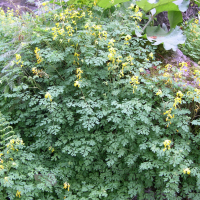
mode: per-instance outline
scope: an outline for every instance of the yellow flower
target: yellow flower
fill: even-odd
[[[167,147],[169,151],[170,148],[171,140],[166,140],[163,142],[165,149],[165,151]]]
[[[5,168],[4,167],[3,165],[0,165],[0,170]]]
[[[75,81],[74,85],[76,88],[76,86],[80,87],[79,81]]]
[[[153,60],[153,55],[152,51],[149,55],[149,58],[150,56]]]
[[[51,96],[49,92],[48,91],[45,95],[46,100],[48,98],[49,98],[51,102],[52,100]]]
[[[110,45],[114,46],[115,39],[114,41],[113,37],[109,42],[108,44],[112,44]]]
[[[179,97],[182,98],[183,97],[183,93],[180,91],[179,90],[176,94],[178,98]]]
[[[62,188],[67,189],[67,187],[69,192],[69,190],[70,184],[66,182],[64,183],[64,187]]]
[[[43,2],[42,5],[45,6],[49,3],[48,0],[47,2]]]
[[[183,173],[186,174],[187,172],[188,176],[191,172],[189,168],[185,168],[187,169],[183,169]]]
[[[16,194],[17,195],[15,196],[20,198],[21,196],[21,192],[17,190]]]
[[[132,36],[128,35],[126,36],[125,37],[126,42],[127,41],[131,39],[131,37]]]
[[[13,158],[11,158],[9,159],[13,161]]]
[[[15,140],[13,139],[9,141],[11,142],[9,143],[14,144]]]
[[[162,91],[161,90],[157,90],[159,91],[155,94],[158,95],[162,95]]]
[[[137,13],[139,11],[139,7],[137,6],[136,5],[135,12]]]
[[[16,60],[20,60],[21,58],[20,54],[16,54]]]
[[[128,9],[134,9],[134,4],[131,4],[129,8],[128,6]]]

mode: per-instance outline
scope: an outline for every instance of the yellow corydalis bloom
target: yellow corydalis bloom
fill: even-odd
[[[53,149],[51,145],[49,148],[49,152],[50,151],[53,153],[55,151],[54,147]]]
[[[16,54],[16,58],[17,62],[19,60],[21,60],[21,55],[20,54]]]
[[[176,95],[176,97],[174,101],[173,107],[176,109],[178,107],[176,107],[180,102],[181,104],[182,97],[184,96],[182,92],[180,91],[178,91]]]
[[[75,88],[76,86],[80,87],[80,85],[79,81],[75,81],[74,84]]]
[[[135,8],[135,9],[136,14],[139,10],[139,7],[137,5]]]
[[[187,169],[183,169],[183,173],[186,174],[187,172],[188,176],[191,172],[189,168],[185,168]]]
[[[162,95],[162,90],[161,92],[160,88],[156,94],[157,95]]]
[[[131,36],[130,35],[126,35],[125,38],[126,42],[127,41],[131,39]]]
[[[163,144],[165,148],[163,150],[164,152],[167,148],[169,151],[170,148],[171,140],[165,140],[163,143]]]
[[[67,189],[68,189],[69,192],[70,184],[66,182],[63,184],[65,186],[62,188]]]
[[[115,39],[114,41],[113,37],[109,42],[108,44],[114,46]],[[108,47],[110,47],[109,45]]]
[[[50,100],[51,102],[52,100],[51,96],[49,92],[48,91],[45,95],[45,99],[49,98]]]
[[[38,64],[42,62],[41,56],[40,58],[38,51],[39,53],[40,49],[37,47],[36,47],[34,51],[36,56],[37,62]]]
[[[22,63],[20,64],[22,64],[21,67],[23,66],[23,62],[21,60],[21,55],[20,54],[16,54],[16,62],[17,60],[16,64]]]
[[[17,195],[15,196],[20,198],[21,196],[21,192],[17,190],[16,194]]]
[[[135,5],[133,4],[131,4],[129,8],[128,6],[128,9],[134,9]]]
[[[176,94],[176,96],[182,98],[184,96],[182,92],[180,91],[179,90]]]
[[[152,51],[149,55],[149,58],[150,56],[153,60],[154,57]]]
[[[82,68],[77,68],[76,71],[76,77],[79,79],[81,79],[81,74],[84,72],[80,69]]]
[[[0,165],[0,170],[4,169],[4,166],[2,165]]]
[[[174,113],[172,116],[171,114],[172,108],[171,108],[165,112],[164,115],[168,114],[167,115],[166,121],[168,121],[173,118],[174,118]]]
[[[42,5],[42,6],[46,6],[49,2],[48,0],[47,2],[43,2]]]
[[[138,76],[132,76],[131,81],[130,82],[132,86],[133,84],[133,94],[135,91],[136,88],[137,90],[137,86],[135,85],[140,84],[138,80]]]
[[[167,64],[165,67],[167,71],[171,69],[172,67],[172,65],[171,64]]]

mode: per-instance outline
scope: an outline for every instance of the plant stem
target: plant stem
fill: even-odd
[[[145,26],[143,28],[141,32],[141,35],[152,20],[153,20],[154,16],[153,14],[149,19],[149,20]]]

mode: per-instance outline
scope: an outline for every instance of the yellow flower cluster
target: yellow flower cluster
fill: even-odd
[[[173,107],[176,109],[178,107],[176,107],[180,102],[181,104],[182,96],[183,98],[183,93],[180,91],[179,90],[176,94],[176,97],[174,101]]]
[[[133,4],[131,4],[129,8],[129,9],[134,10],[135,14],[132,16],[131,17],[139,20],[140,22],[142,19],[142,14],[143,16],[142,12],[139,12],[139,8],[136,4],[136,6]]]
[[[66,182],[63,184],[65,186],[62,188],[67,189],[68,189],[69,192],[70,184]]]
[[[38,52],[41,50],[37,47],[36,47],[34,51],[36,55],[37,62],[39,65],[42,61],[42,58],[40,56]]]
[[[21,192],[17,190],[16,194],[17,195],[15,196],[20,198],[21,196]]]
[[[15,141],[15,139],[11,139],[10,142],[5,146],[10,149],[7,151],[7,155],[9,152],[9,150],[13,150],[14,152],[14,150],[18,151],[18,149],[15,149],[15,145],[20,145],[18,144],[24,145],[23,140],[21,140],[17,138]]]
[[[129,44],[129,42],[128,42],[131,38],[131,36],[130,35],[126,35],[125,37],[125,41],[127,41],[123,44]]]
[[[54,15],[54,20],[57,20],[62,23],[56,23],[56,27],[54,27],[52,28],[53,40],[55,40],[58,36],[59,35],[64,36],[65,34],[65,32],[64,25],[67,24],[65,28],[66,28],[67,32],[69,37],[73,36],[73,34],[77,29],[76,25],[78,20],[85,17],[86,15],[85,11],[83,10],[77,10],[74,6],[70,6],[61,13],[59,15],[57,14]],[[102,29],[100,25],[95,25],[91,28],[93,28],[96,30]],[[87,13],[90,18],[92,18],[92,11],[88,11]],[[88,23],[83,27],[87,28],[89,27]],[[95,33],[91,33],[90,31],[91,34],[96,35]],[[75,26],[75,28],[72,27]],[[61,27],[59,26],[62,25]]]
[[[99,32],[99,34],[98,34],[101,41],[101,35],[102,35],[104,40],[108,39],[107,38],[107,31],[101,31],[103,32]]]
[[[200,71],[198,70],[194,70],[193,74],[196,75],[193,77],[197,79],[197,82],[199,82],[199,87],[200,85]]]
[[[53,149],[51,145],[49,148],[49,152],[50,151],[53,153],[55,151],[54,147]]]
[[[170,120],[175,117],[174,116],[174,115],[175,114],[171,115],[172,108],[171,108],[165,112],[164,115],[166,115],[167,113],[166,121],[170,121],[169,122],[167,126],[168,128],[169,124],[171,124]]]
[[[164,151],[168,149],[169,151],[171,142],[170,140],[165,140],[163,143],[163,144],[165,148],[162,150]]]
[[[43,77],[43,75],[46,75],[48,78],[48,76],[45,72],[44,73],[42,69],[40,70],[35,67],[33,68],[32,69],[32,73],[39,76],[39,77]]]
[[[49,98],[51,102],[52,100],[52,98],[50,93],[48,91],[45,95],[45,99],[48,99]]]
[[[190,175],[191,172],[189,168],[185,168],[187,169],[183,169],[183,173],[186,174]]]
[[[23,61],[21,61],[21,55],[20,54],[16,54],[16,64],[17,64],[21,63],[21,67],[23,67]]]
[[[43,2],[42,5],[43,6],[47,6],[45,5],[49,4],[49,1],[45,1],[47,2]]]
[[[149,55],[149,56],[152,60],[154,57],[153,53],[151,52]]]
[[[162,91],[159,89],[157,93],[155,94],[159,96],[160,95],[162,95]]]
[[[110,52],[108,55],[109,60],[112,61],[113,65],[115,61],[115,58],[116,50],[113,48],[115,40],[113,39],[112,38],[108,44],[112,46],[107,46],[109,47],[108,51]]]
[[[76,71],[76,77],[78,78],[75,82],[74,84],[75,88],[76,86],[80,87],[80,82],[78,82],[82,80],[80,80],[81,78],[81,74],[84,72],[80,69],[82,68],[77,68]]]
[[[171,76],[168,72],[166,72],[163,74],[163,78],[164,77],[168,78],[166,82],[165,83],[165,84],[170,83],[171,84],[172,83]]]
[[[162,114],[166,115],[167,113],[166,121],[170,122],[167,124],[167,128],[169,125],[170,123],[171,125],[171,119],[174,118],[174,114],[172,115],[171,116],[172,109],[174,108],[177,109],[177,106],[180,102],[181,104],[182,97],[184,96],[182,92],[180,91],[179,90],[176,94],[176,96],[174,100],[174,101],[173,108],[170,108],[169,110],[168,110],[164,113]]]
[[[184,65],[186,68],[188,66],[186,62],[183,62],[179,63],[179,66],[182,66],[180,68],[180,72],[178,72],[174,74],[175,80],[175,82],[177,82],[179,78],[183,77],[182,76],[182,71],[184,71],[182,70],[187,71],[187,69],[183,69]]]
[[[131,81],[132,82],[130,82],[133,87],[133,94],[135,91],[136,88],[137,90],[137,86],[135,85],[140,84],[138,80],[138,76],[132,76]]]
[[[172,65],[171,64],[167,64],[165,67],[167,69],[164,71],[170,71],[172,67]]]

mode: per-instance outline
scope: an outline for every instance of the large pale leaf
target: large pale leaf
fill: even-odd
[[[148,12],[153,9],[157,9],[156,10],[155,16],[156,15],[164,11],[179,11],[183,12],[187,10],[188,6],[190,1],[188,0],[176,0],[178,1],[170,0],[161,0],[157,1],[153,0],[143,0],[136,2],[138,6],[144,10],[146,12]]]
[[[155,45],[163,44],[165,49],[168,50],[172,49],[172,50],[176,51],[177,47],[178,44],[182,44],[185,42],[186,38],[182,33],[182,31],[178,26],[174,29],[173,30],[172,28],[170,32],[165,32],[167,31],[163,29],[159,26],[157,27],[147,27],[146,31],[147,37],[148,40],[155,43],[152,44]]]

